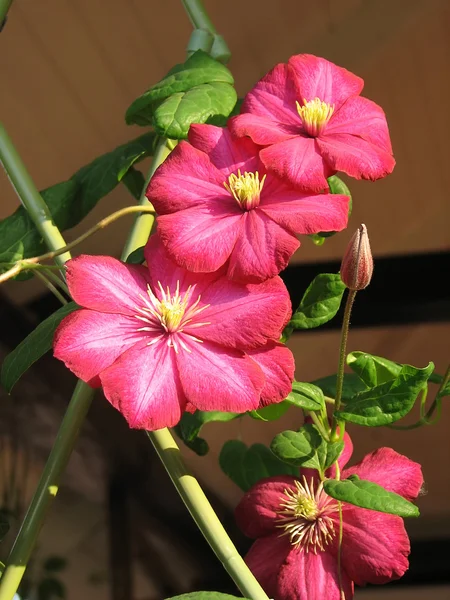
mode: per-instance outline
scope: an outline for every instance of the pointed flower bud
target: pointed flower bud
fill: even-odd
[[[353,236],[348,245],[341,264],[340,274],[342,280],[347,287],[352,290],[361,290],[367,287],[371,280],[373,272],[373,260],[366,226],[362,223]]]

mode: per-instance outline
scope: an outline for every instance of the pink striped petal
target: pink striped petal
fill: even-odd
[[[383,177],[391,173],[395,165],[395,161],[392,155],[381,148],[365,140],[360,137],[349,134],[329,134],[326,130],[325,134],[316,140],[318,146],[324,158],[334,171],[341,171],[357,179],[366,179],[375,180]]]
[[[226,262],[234,247],[241,230],[244,214],[231,196],[222,206],[217,204],[205,205],[181,211],[175,214],[165,215],[158,218],[158,233],[169,254],[177,264],[186,269],[196,272],[212,272],[217,270]]]
[[[276,532],[280,532],[279,528],[277,527],[281,505],[286,490],[296,490],[294,477],[286,475],[281,475],[262,479],[252,486],[250,490],[245,493],[235,510],[235,518],[240,529],[250,538],[256,538],[266,536]]]
[[[414,500],[418,495],[423,483],[423,477],[420,464],[417,463],[398,453],[391,448],[383,447],[365,456],[361,462],[356,465],[345,470],[342,474],[342,478],[346,478],[350,475],[354,474],[358,475],[361,479],[365,479],[381,485],[389,491],[399,494],[408,500]]]
[[[266,168],[281,179],[285,179],[294,186],[310,192],[319,192],[328,188],[327,178],[334,173],[322,156],[316,138],[297,136],[296,138],[272,145],[260,151],[260,157]]]
[[[280,600],[341,600],[338,565],[336,558],[327,551],[315,553],[311,552],[306,552],[293,548],[289,553],[279,572],[277,592],[274,597]],[[354,592],[352,582],[345,570],[341,568],[341,578],[345,600],[352,600]]]
[[[279,572],[291,548],[289,540],[286,536],[280,537],[280,534],[273,534],[266,537],[256,540],[245,557],[245,561],[254,575],[270,598],[278,600],[284,600],[284,597],[278,595],[278,578]],[[304,600],[299,598],[295,600]]]
[[[379,147],[387,153],[392,154],[392,149],[388,127],[385,114],[382,108],[372,101],[362,97],[356,96],[349,99],[342,105],[340,109],[333,114],[325,130],[325,135],[338,134],[349,134],[358,136],[374,145]]]
[[[190,286],[194,288],[196,294],[202,294],[203,290],[207,288],[210,283],[218,279],[223,274],[220,270],[213,273],[202,273],[200,276],[185,269],[177,265],[170,257],[167,251],[161,241],[158,234],[154,234],[149,239],[145,247],[144,253],[149,273],[149,282],[154,293],[160,298],[159,282],[165,290],[168,286],[171,293],[174,293],[178,285],[181,294],[184,294]]]
[[[404,527],[403,520],[399,517],[356,507],[346,504],[343,510],[343,537],[341,553],[342,566],[354,582],[359,585],[363,585],[367,583],[382,584],[394,579],[400,578],[408,568],[408,561],[407,557],[410,551],[410,546],[408,537]],[[337,532],[339,525],[337,512],[333,518]]]
[[[194,124],[190,126],[189,135],[189,141],[194,147],[208,155],[211,162],[227,177],[232,173],[236,173],[239,169],[243,172],[247,171],[253,172],[261,169],[261,164],[258,158],[258,147],[249,139],[240,139],[231,135],[229,129],[205,124]]]
[[[264,384],[264,377],[260,368],[247,356],[236,350],[223,348],[218,345],[206,341],[202,343],[193,340],[189,335],[182,333],[177,336],[180,341],[180,345],[185,344],[176,356],[177,365],[179,369],[182,386],[188,401],[199,409],[208,411],[215,410],[230,412],[244,412],[258,408],[260,392]]]
[[[230,196],[224,187],[225,176],[211,162],[206,154],[195,148],[186,142],[182,141],[158,169],[152,178],[145,195],[154,206],[159,215],[171,213],[210,202],[219,202],[226,201]]]
[[[296,237],[276,223],[260,210],[252,210],[245,213],[241,233],[231,254],[228,271],[228,276],[234,280],[244,282],[260,282],[276,275],[286,267],[292,254],[297,250],[300,244]]]
[[[63,319],[55,332],[54,343],[54,356],[61,361],[78,377],[96,387],[100,384],[96,376],[112,364],[118,357],[135,344],[142,346],[142,342],[149,339],[148,332],[141,332],[137,330],[143,325],[136,319],[118,314],[111,314],[82,309],[72,313]]]
[[[101,383],[106,397],[113,406],[122,413],[131,428],[153,430],[175,426],[179,421],[186,404],[186,399],[183,393],[176,363],[174,349],[169,347],[165,341],[148,346],[132,348],[126,352],[110,367],[100,374]]]
[[[251,350],[245,352],[259,365],[263,372],[265,377],[265,384],[261,394],[261,406],[266,406],[270,404],[280,402],[286,398],[291,391],[294,377],[295,365],[294,358],[291,351],[283,344],[277,343],[270,343],[262,348]]]
[[[350,96],[359,95],[363,89],[364,83],[362,79],[343,68],[339,67],[325,59],[307,54],[300,54],[290,58],[288,64],[289,72],[294,79],[297,86],[299,97],[296,99],[301,102],[304,98],[307,102],[317,97],[324,102],[334,105],[336,111]]]
[[[281,226],[297,234],[313,234],[322,231],[341,231],[347,226],[348,216],[349,197],[344,195],[330,194],[307,195],[301,193],[297,190],[287,187],[274,194],[268,194],[268,200],[265,195],[261,199],[260,210]]]
[[[212,284],[202,293],[202,303],[211,305],[199,316],[200,321],[208,323],[195,329],[187,326],[185,331],[201,338],[227,347],[244,349],[248,349],[266,345],[269,340],[275,341],[279,339],[283,328],[286,322],[290,317],[292,308],[288,292],[282,280],[278,276],[257,285],[245,285],[234,283],[222,277]]]
[[[73,300],[82,307],[103,312],[133,316],[136,314],[136,307],[142,304],[141,295],[147,293],[147,270],[139,265],[128,265],[118,260],[108,256],[94,256],[82,255],[67,262],[67,283]]]
[[[294,125],[288,125],[284,123],[272,120],[266,116],[262,116],[249,112],[236,116],[229,120],[228,127],[233,134],[237,136],[249,136],[257,145],[264,146],[279,143],[297,136],[302,132],[301,123]]]
[[[241,109],[241,113],[250,113],[267,118],[275,122],[300,128],[301,122],[297,109],[296,102],[301,100],[287,64],[281,63],[273,68],[270,72],[261,79],[247,95]]]

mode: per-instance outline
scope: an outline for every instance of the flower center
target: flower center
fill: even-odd
[[[161,300],[155,295],[148,284],[147,289],[147,297],[142,295],[143,306],[136,307],[138,313],[135,317],[146,324],[142,327],[137,330],[156,334],[147,345],[151,345],[167,336],[167,342],[178,354],[179,346],[188,352],[190,351],[182,339],[174,334],[182,333],[186,325],[191,329],[210,324],[207,322],[198,322],[196,318],[199,314],[210,306],[209,304],[199,307],[201,295],[192,303],[192,293],[195,286],[189,286],[184,294],[180,294],[180,282],[177,281],[175,293],[171,293],[168,285],[165,290],[160,282],[158,282]],[[184,332],[184,336],[194,341],[202,343],[201,340],[189,333]]]
[[[301,481],[295,479],[295,489],[286,489],[280,503],[278,527],[284,530],[282,535],[288,535],[292,545],[307,552],[311,551],[315,553],[324,550],[326,545],[332,540],[335,534],[333,521],[329,515],[338,510],[338,504],[323,491],[323,483],[319,484],[316,490],[313,477],[309,483],[304,476]]]
[[[237,174],[231,174],[228,178],[228,182],[224,182],[224,185],[227,190],[244,210],[251,210],[259,205],[260,198],[260,194],[262,190],[266,176],[265,174],[260,181],[258,172],[245,172],[242,175],[239,169]]]
[[[318,136],[324,129],[331,117],[334,111],[334,105],[331,105],[322,101],[317,96],[313,100],[309,101],[303,100],[303,107],[297,100],[296,104],[298,113],[302,122],[304,128],[309,135],[314,136]]]

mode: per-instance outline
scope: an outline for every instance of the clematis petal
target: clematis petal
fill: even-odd
[[[288,125],[284,123],[272,120],[268,117],[248,112],[237,116],[230,119],[227,125],[231,132],[238,137],[249,136],[257,145],[264,146],[285,141],[299,135],[302,131],[300,122],[295,125]]]
[[[307,195],[286,186],[272,194],[262,195],[259,209],[281,226],[297,234],[311,234],[323,231],[340,231],[347,226],[348,216],[349,196],[334,194]]]
[[[408,561],[407,557],[410,551],[410,543],[404,527],[403,521],[400,517],[344,504],[343,517],[343,536],[341,552],[341,564],[352,580],[359,585],[363,585],[367,583],[382,584],[394,579],[400,578],[408,568]],[[339,526],[339,519],[336,512],[332,517],[335,522],[336,531]]]
[[[260,152],[260,157],[266,168],[280,178],[285,179],[293,185],[301,189],[311,192],[319,192],[328,188],[327,178],[335,172],[322,157],[316,139],[302,136],[297,137],[265,148]]]
[[[168,346],[165,340],[152,345],[141,347],[136,346],[126,352],[110,367],[101,373],[100,377],[105,395],[112,405],[120,411],[126,419],[131,428],[153,430],[175,426],[179,421],[186,404],[186,399],[183,393],[176,363],[174,349]]]
[[[294,378],[295,364],[294,358],[291,351],[283,344],[271,342],[264,347],[252,350],[247,350],[246,353],[259,365],[263,372],[265,377],[265,384],[261,393],[261,407],[284,400],[292,390],[292,382]]]
[[[159,298],[159,282],[164,288],[169,287],[173,294],[179,284],[180,293],[184,294],[190,285],[196,294],[200,294],[214,281],[224,274],[221,270],[211,273],[204,273],[200,276],[179,266],[171,259],[158,234],[154,234],[149,239],[144,250],[145,259],[148,266],[149,278],[149,282],[154,292]]]
[[[329,164],[332,169],[336,171],[341,171],[357,179],[366,179],[375,180],[383,177],[392,172],[395,165],[395,161],[392,155],[381,148],[365,140],[360,137],[349,134],[326,133],[316,140],[318,146],[324,158]]]
[[[396,452],[392,448],[383,447],[365,456],[361,462],[343,472],[342,477],[346,478],[350,475],[354,474],[358,475],[361,479],[365,479],[381,485],[389,491],[399,494],[408,500],[414,500],[418,495],[423,483],[421,465]]]
[[[239,169],[243,172],[247,171],[252,172],[260,170],[261,164],[258,157],[258,146],[250,139],[240,139],[232,136],[228,128],[217,127],[212,125],[200,124],[192,124],[189,130],[189,141],[194,147],[208,155],[212,163],[223,173],[225,177],[232,173],[236,173]]]
[[[220,268],[230,256],[241,230],[244,214],[233,199],[235,207],[231,201],[222,206],[214,204],[195,207],[172,214],[160,216],[158,220],[158,233],[169,254],[177,264],[186,269],[196,272],[213,272]]]
[[[112,364],[122,354],[131,347],[149,339],[148,332],[139,332],[138,330],[142,325],[137,319],[118,314],[109,314],[83,309],[74,312],[64,318],[56,330],[54,340],[54,356],[61,361],[78,377],[96,387],[100,384],[97,375]]]
[[[128,265],[118,260],[108,256],[94,256],[83,255],[67,261],[67,283],[72,297],[75,302],[83,307],[102,312],[134,316],[136,312],[136,307],[142,303],[141,295],[146,294],[147,286],[147,271],[144,267],[137,265]]]
[[[295,98],[300,102],[304,99],[310,101],[317,97],[322,101],[331,105],[337,110],[350,96],[359,95],[363,89],[364,81],[359,77],[325,59],[307,54],[300,54],[290,58],[288,62],[288,68],[293,77],[297,87],[299,97]]]
[[[211,305],[198,316],[201,322],[208,323],[197,328],[186,326],[184,331],[201,338],[227,347],[248,349],[263,346],[270,340],[275,341],[279,339],[283,328],[291,313],[291,301],[286,287],[280,277],[275,277],[257,285],[250,284],[246,286],[221,278],[204,290],[201,299],[202,303]],[[195,321],[191,324],[195,326]]]
[[[277,592],[273,597],[285,600],[341,600],[341,595],[337,559],[327,551],[318,553],[306,552],[293,548],[289,553],[279,572]],[[341,579],[345,600],[353,599],[353,584],[345,570],[341,568]]]
[[[170,155],[157,170],[151,180],[146,192],[146,196],[155,207],[156,211],[159,215],[171,213],[195,206],[202,205],[208,202],[221,202],[221,198],[229,197],[223,185],[224,175],[212,164],[207,155],[193,147],[189,143],[181,141]]]
[[[277,584],[279,571],[291,547],[287,536],[280,537],[277,533],[269,536],[256,540],[245,557],[245,561],[269,597],[279,600],[284,600],[284,598],[277,595]]]
[[[202,343],[193,340],[190,335],[182,333],[177,336],[181,348],[176,356],[177,363],[184,392],[189,402],[200,410],[216,410],[228,412],[244,412],[255,409],[259,404],[259,396],[264,384],[264,376],[261,370],[251,359],[241,352],[233,349],[225,349],[218,345],[206,341]]]
[[[280,505],[286,490],[295,490],[295,482],[296,478],[286,475],[276,476],[262,479],[252,486],[250,490],[245,493],[235,510],[235,518],[240,529],[250,538],[256,538],[269,535],[275,532],[282,533],[277,526],[279,515]]]
[[[295,236],[276,223],[262,211],[256,209],[246,212],[243,219],[241,232],[231,254],[228,270],[228,276],[234,280],[244,282],[249,281],[253,283],[263,281],[276,275],[286,267],[292,254],[296,251],[300,244]]]
[[[281,63],[277,65],[257,83],[247,95],[241,109],[241,113],[249,113],[267,118],[275,122],[296,127],[300,129],[301,125],[301,121],[297,109],[296,101],[300,100],[296,87],[289,68],[287,64]],[[255,143],[260,143],[254,139]]]
[[[387,153],[392,154],[392,148],[385,114],[381,107],[372,101],[362,97],[356,96],[349,99],[342,105],[340,109],[333,114],[326,128],[325,135],[338,134],[349,134],[358,136],[374,145],[379,147]]]

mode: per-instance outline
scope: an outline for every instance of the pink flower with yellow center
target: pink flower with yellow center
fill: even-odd
[[[409,540],[401,517],[373,511],[342,503],[343,535],[341,551],[341,572],[339,578],[338,557],[339,515],[337,502],[326,494],[316,472],[309,469],[301,469],[299,477],[281,476],[262,479],[245,494],[236,510],[237,522],[245,534],[256,539],[245,560],[269,596],[275,600],[342,600],[340,584],[347,600],[352,600],[354,585],[381,584],[402,576],[408,568]],[[353,474],[377,484],[410,500],[416,499],[423,482],[420,465],[388,448],[382,448],[367,455],[359,464],[343,471],[341,475],[343,479]],[[352,454],[351,439],[346,434],[346,447],[339,461],[343,468]],[[327,475],[332,477],[335,473],[330,469]]]
[[[280,63],[258,82],[245,98],[240,115],[230,120],[229,127],[235,135],[248,136],[257,144],[265,147],[260,154],[261,159],[267,169],[302,189],[319,191],[328,187],[327,178],[339,170],[358,179],[378,179],[392,172],[395,164],[385,114],[377,104],[360,96],[364,83],[362,79],[324,59],[305,54],[292,56],[286,64]]]
[[[321,231],[340,231],[347,225],[349,197],[343,195],[302,193],[282,181],[266,170],[258,155],[258,148],[251,140],[234,138],[228,130],[210,125],[191,125],[188,142],[181,142],[156,172],[147,190],[147,196],[157,210],[159,234],[171,257],[181,266],[195,272],[213,272],[226,264],[227,274],[230,279],[245,282],[259,282],[276,275],[286,267],[291,256],[300,245],[296,235],[317,233]]]
[[[54,342],[54,355],[79,377],[94,387],[101,385],[106,397],[125,417],[131,427],[152,430],[176,425],[185,409],[213,410],[243,412],[282,400],[290,392],[294,371],[294,361],[291,352],[278,342],[283,328],[291,314],[290,298],[280,277],[273,278],[258,286],[232,283],[221,273],[196,275],[176,266],[170,259],[157,237],[153,235],[144,250],[148,267],[127,264],[108,256],[81,256],[67,262],[67,283],[74,301],[82,307],[65,318],[56,331]]]

